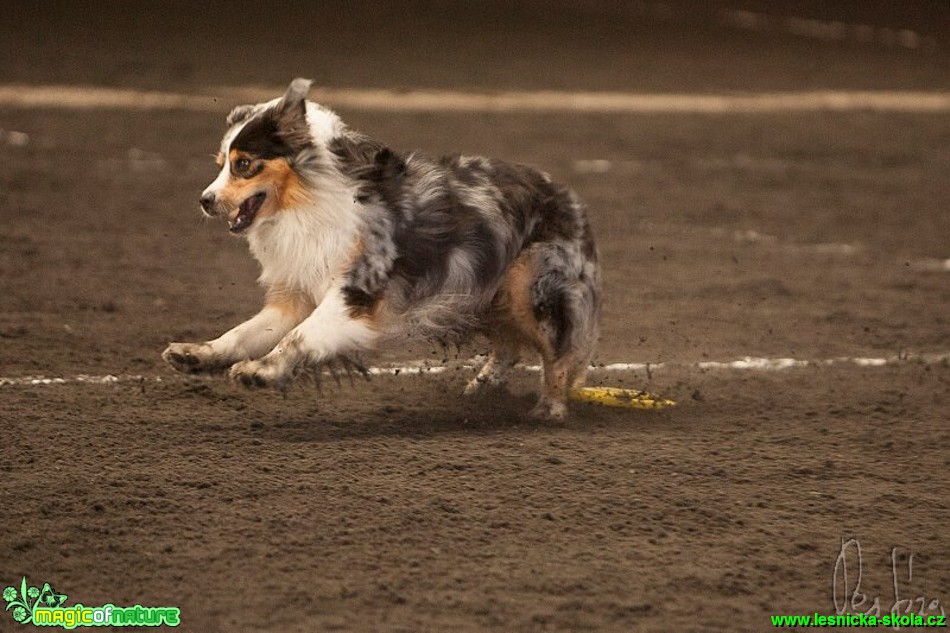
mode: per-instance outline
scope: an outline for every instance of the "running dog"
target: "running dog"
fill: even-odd
[[[217,158],[220,172],[199,198],[205,216],[227,218],[231,233],[244,236],[261,267],[260,282],[266,290],[265,306],[257,315],[213,340],[200,343],[171,343],[161,356],[175,369],[186,373],[227,371],[233,381],[248,386],[288,386],[299,374],[378,345],[383,340],[414,333],[439,341],[461,341],[481,333],[492,343],[492,354],[465,390],[468,395],[501,383],[524,349],[539,353],[543,364],[542,391],[534,416],[564,418],[569,388],[582,382],[596,343],[600,305],[600,274],[597,249],[584,206],[574,193],[533,168],[475,156],[428,157],[417,153],[403,154],[350,129],[329,109],[306,100],[311,81],[296,78],[282,97],[261,104],[240,106],[231,111]]]

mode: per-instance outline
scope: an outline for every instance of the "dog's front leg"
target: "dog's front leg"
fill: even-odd
[[[271,352],[258,360],[247,360],[234,364],[229,373],[231,379],[249,387],[275,386],[285,389],[298,373],[308,368],[318,368],[321,363],[338,355],[372,348],[378,336],[378,330],[370,317],[357,313],[348,305],[338,288],[330,291],[313,313],[287,334]]]
[[[235,327],[216,339],[201,343],[171,343],[162,354],[162,358],[178,371],[185,373],[202,373],[224,371],[236,362],[251,358],[259,358],[268,352],[293,328],[300,323],[312,309],[313,303],[302,296],[281,292],[269,294],[267,303],[259,313],[247,321]]]

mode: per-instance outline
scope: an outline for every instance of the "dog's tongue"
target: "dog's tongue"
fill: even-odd
[[[265,193],[260,193],[246,199],[239,207],[235,217],[229,220],[229,230],[233,233],[238,233],[243,231],[251,225],[265,197]]]

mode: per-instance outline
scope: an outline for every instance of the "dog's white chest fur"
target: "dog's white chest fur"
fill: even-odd
[[[247,235],[251,252],[263,267],[259,281],[266,287],[281,286],[308,294],[317,305],[353,257],[362,220],[352,188],[332,170],[331,175],[324,178],[312,188],[313,201],[304,207],[287,209],[251,228]],[[344,126],[336,114],[313,103],[306,103],[306,113],[311,135],[315,140],[324,145],[343,130]]]
[[[262,266],[260,282],[267,287],[284,287],[305,293],[318,303],[343,272],[354,256],[362,219],[351,192],[343,189],[335,191],[323,191],[312,204],[296,209],[286,210],[252,228],[247,235],[251,252]]]

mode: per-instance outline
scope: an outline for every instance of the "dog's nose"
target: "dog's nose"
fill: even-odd
[[[211,193],[205,193],[200,198],[200,203],[203,210],[209,213],[215,202],[215,195]]]

